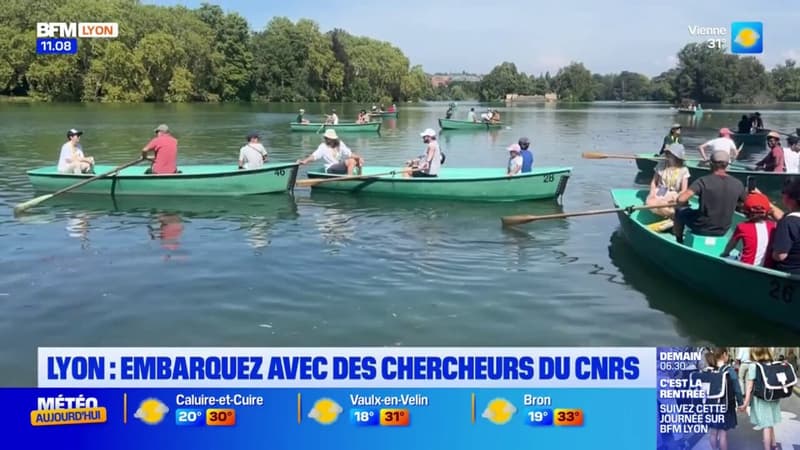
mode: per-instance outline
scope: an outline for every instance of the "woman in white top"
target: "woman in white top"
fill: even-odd
[[[58,163],[58,173],[78,174],[87,173],[93,173],[94,157],[85,157],[80,143],[80,138],[83,132],[75,129],[70,129],[67,134],[68,141],[62,145]]]
[[[365,161],[358,155],[352,152],[344,143],[340,141],[336,132],[332,129],[327,129],[323,136],[324,140],[313,153],[304,159],[297,160],[297,164],[304,165],[312,161],[323,159],[326,173],[352,175],[357,168],[360,173]]]
[[[655,172],[650,185],[650,192],[646,200],[646,204],[650,206],[663,205],[674,202],[680,193],[688,188],[688,181],[690,177],[689,170],[684,166],[685,152],[685,147],[681,144],[676,143],[668,146],[665,152],[666,160],[659,162],[655,169]],[[674,207],[664,207],[651,210],[656,214],[666,218],[672,218],[675,212]]]

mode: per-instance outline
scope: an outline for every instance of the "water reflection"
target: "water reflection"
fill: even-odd
[[[67,224],[66,229],[70,237],[78,239],[81,243],[81,248],[85,250],[89,248],[89,231],[90,227],[89,216],[88,214],[75,214],[67,219]]]
[[[152,240],[160,240],[162,248],[172,251],[177,251],[180,246],[180,239],[184,229],[183,221],[179,215],[175,214],[159,213],[154,216],[155,220],[155,224],[148,224],[149,234]]]
[[[767,322],[755,320],[748,314],[723,304],[681,283],[664,272],[651,262],[639,256],[624,237],[621,231],[617,230],[611,236],[609,244],[609,256],[612,263],[623,275],[625,283],[643,294],[651,308],[665,313],[675,318],[675,328],[680,335],[688,337],[696,342],[710,342],[721,346],[733,342],[766,342],[793,345],[797,342],[798,335],[789,330]]]

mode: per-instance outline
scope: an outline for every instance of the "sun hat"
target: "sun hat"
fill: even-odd
[[[78,130],[73,128],[73,129],[68,130],[67,135],[68,139],[69,138],[73,136],[81,136],[83,133],[83,131]]]
[[[665,150],[670,153],[677,158],[681,160],[685,160],[685,148],[682,144],[678,143],[670,144]]]
[[[337,134],[335,130],[333,129],[327,129],[323,135],[324,138],[333,140],[337,140],[339,139]]]
[[[436,137],[436,133],[434,129],[429,128],[425,130],[419,135],[422,137]]]
[[[159,126],[155,128],[154,132],[169,132],[169,129],[167,125],[165,124],[160,124]]]
[[[775,131],[770,131],[767,135],[768,138],[773,138],[780,139],[780,134]]]
[[[519,144],[513,144],[506,149],[511,152],[515,152],[519,153],[521,150],[521,148]]]
[[[753,192],[748,194],[744,202],[743,207],[745,211],[755,213],[766,213],[771,210],[770,200],[762,193]]]
[[[674,123],[671,127],[670,129],[672,130],[676,129],[680,129],[682,128],[681,124],[677,123]]]
[[[711,160],[712,162],[723,163],[729,163],[730,161],[730,153],[727,151],[722,150],[724,151],[714,151],[711,156]]]
[[[727,136],[729,137],[732,133],[730,129],[728,128],[723,128],[719,130],[719,135],[722,136]]]
[[[299,111],[300,113],[304,113],[306,111],[304,109],[300,109]]]

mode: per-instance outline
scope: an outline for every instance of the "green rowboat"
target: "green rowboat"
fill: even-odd
[[[472,201],[503,202],[556,198],[564,192],[571,171],[571,167],[545,167],[534,168],[532,172],[509,177],[503,168],[442,168],[438,177],[424,178],[405,178],[401,173],[351,181],[329,182],[313,185],[312,189],[323,191],[338,191],[356,194],[371,194],[389,196]],[[381,167],[372,166],[364,168],[363,175],[388,173],[399,169],[392,167]],[[308,176],[313,179],[338,177],[321,171],[309,171]]]
[[[385,112],[369,113],[370,118],[374,119],[389,118],[396,118],[398,115],[397,111],[392,112],[388,112],[384,111]]]
[[[305,124],[292,122],[294,123],[290,123],[291,131],[306,132],[322,132],[328,129],[333,129],[338,133],[363,132],[373,132],[380,133],[381,122],[373,122],[362,124],[352,122],[346,123],[340,123],[336,125],[329,125],[321,123],[311,123]]]
[[[461,120],[443,119],[438,119],[440,128],[443,130],[478,130],[501,129],[504,127],[504,123],[475,122]]]
[[[767,135],[770,130],[763,130],[760,132],[751,134],[749,133],[735,133],[731,136],[738,147],[744,145],[744,146],[755,147],[759,146],[764,147],[766,144]]]
[[[267,163],[262,168],[249,170],[239,170],[236,165],[193,165],[179,166],[180,174],[166,175],[146,175],[146,166],[135,166],[124,169],[117,174],[91,182],[72,192],[117,196],[124,195],[146,196],[151,195],[184,196],[239,196],[283,192],[293,189],[298,167],[297,163]],[[69,186],[94,175],[88,174],[75,175],[58,173],[55,165],[28,171],[28,177],[36,192],[53,192]],[[114,170],[114,166],[98,166],[94,167],[97,175]]]
[[[736,178],[746,185],[748,177],[754,178],[757,188],[766,194],[771,194],[780,193],[787,179],[800,176],[800,174],[792,173],[780,173],[750,170],[748,167],[740,163],[733,163],[727,168],[727,173]],[[704,165],[701,161],[686,161],[685,165],[689,169],[692,181],[710,173],[710,169],[708,165]]]
[[[723,304],[735,307],[747,314],[784,325],[794,330],[800,330],[800,277],[782,272],[740,263],[720,256],[737,223],[745,219],[737,213],[731,228],[725,236],[717,237],[694,236],[687,230],[683,245],[677,243],[671,233],[658,233],[649,229],[647,225],[658,222],[663,219],[646,210],[639,210],[631,213],[619,212],[618,216],[623,234],[634,250],[642,257],[649,260],[666,274],[673,276],[676,282],[684,284],[715,298]],[[648,195],[648,190],[614,189],[611,193],[616,207],[640,206]]]

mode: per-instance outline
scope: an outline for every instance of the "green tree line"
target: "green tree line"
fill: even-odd
[[[483,102],[503,99],[506,94],[540,95],[550,92],[556,92],[562,101],[622,100],[648,100],[676,102],[689,99],[699,102],[714,103],[768,103],[776,101],[800,101],[800,69],[793,60],[788,60],[769,71],[755,58],[728,54],[722,49],[711,49],[702,44],[691,43],[687,45],[678,52],[677,66],[652,78],[642,74],[625,71],[613,74],[593,74],[582,63],[574,62],[562,68],[553,77],[548,73],[536,76],[519,72],[514,63],[504,62],[496,66],[479,82],[478,95]]]
[[[352,35],[338,29],[323,33],[315,22],[304,19],[295,22],[283,17],[273,18],[262,31],[252,32],[246,19],[235,13],[225,13],[219,6],[204,4],[196,9],[147,5],[135,0],[6,0],[0,11],[0,33],[7,38],[0,41],[0,95],[28,96],[45,100],[115,102],[258,101],[354,101],[361,102],[417,100],[431,93],[430,81],[421,66],[411,66],[402,51],[388,43]],[[36,55],[36,22],[70,21],[119,22],[119,37],[115,39],[80,39],[76,55]]]

